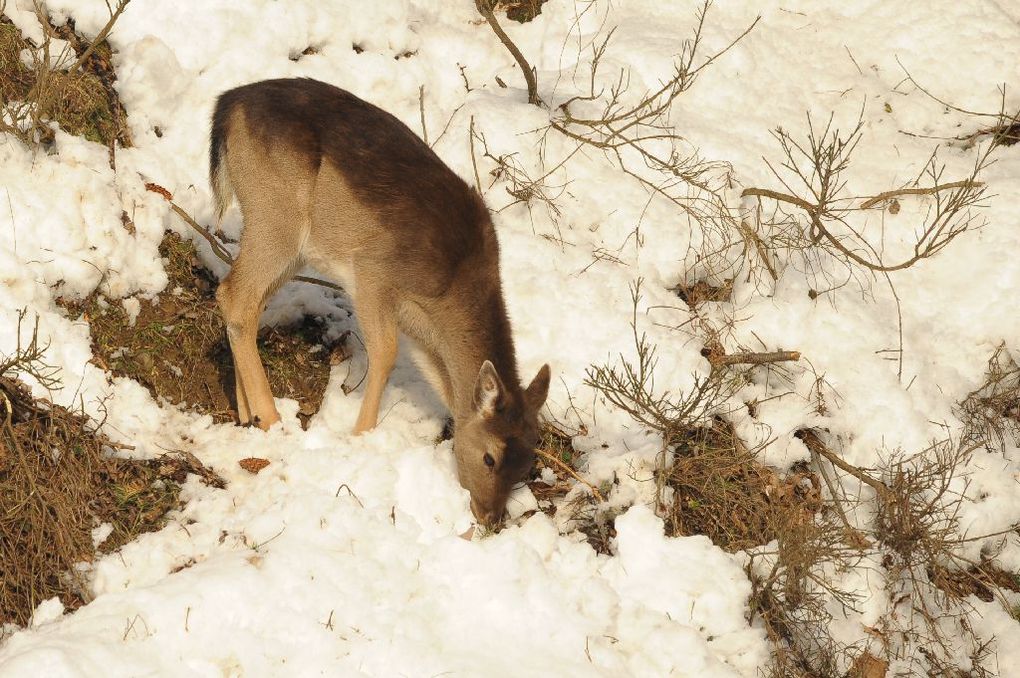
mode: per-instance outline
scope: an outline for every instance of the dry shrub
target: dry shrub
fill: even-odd
[[[767,504],[763,508],[770,516],[767,524],[775,541],[765,546],[747,549],[746,571],[753,588],[749,603],[749,620],[762,619],[774,649],[772,661],[762,672],[772,678],[844,678],[846,667],[867,662],[864,643],[847,645],[837,641],[830,635],[829,626],[833,620],[832,601],[847,611],[856,609],[857,597],[835,585],[838,574],[853,568],[862,557],[862,545],[838,519],[838,513],[829,501],[823,502],[817,476],[809,474],[813,490],[801,506],[795,501]]]
[[[663,482],[669,489],[661,494],[659,510],[666,522],[667,533],[674,535],[705,534],[715,543],[731,553],[770,543],[783,531],[793,529],[805,522],[810,523],[821,507],[820,483],[816,475],[801,468],[785,476],[761,464],[753,453],[743,445],[729,424],[718,417],[711,425],[693,429],[672,449],[672,465],[659,472],[665,475]]]
[[[200,266],[194,244],[168,231],[159,248],[169,280],[166,290],[157,300],[139,299],[140,311],[133,325],[123,304],[110,302],[95,294],[84,302],[63,304],[75,315],[79,314],[89,323],[93,341],[93,362],[115,375],[129,377],[146,386],[153,396],[209,414],[219,423],[235,420],[233,364],[224,325],[213,294],[217,282],[210,272]],[[347,359],[347,334],[331,338],[323,321],[307,317],[294,326],[262,329],[257,345],[275,395],[298,400],[303,424],[317,411],[328,383],[331,366]]]
[[[646,335],[637,331],[637,315],[642,281],[640,279],[631,287],[632,315],[631,326],[635,357],[633,361],[620,354],[616,364],[592,365],[587,371],[586,383],[610,403],[626,413],[636,421],[662,436],[664,449],[680,443],[690,432],[708,423],[743,383],[744,378],[741,373],[723,369],[713,369],[708,375],[695,377],[692,389],[688,392],[659,392],[655,383],[656,353],[657,347],[649,342]]]
[[[73,20],[60,27],[53,26],[41,5],[36,5],[36,13],[44,35],[43,43],[38,45],[23,37],[18,29],[2,13],[5,4],[0,1],[0,131],[11,133],[27,142],[50,143],[54,139],[50,123],[54,122],[67,132],[113,148],[115,143],[131,146],[124,108],[114,86],[116,78],[111,61],[111,49],[105,38],[128,0],[122,0],[96,42],[90,43],[75,30]],[[66,40],[71,45],[71,52],[58,54],[51,51],[52,39]],[[22,63],[21,53],[27,49],[31,64]]]
[[[967,538],[960,529],[959,514],[967,486],[966,479],[960,477],[974,448],[947,440],[934,443],[918,455],[895,455],[880,471],[887,490],[877,498],[874,534],[881,547],[893,612],[885,617],[882,630],[887,639],[890,658],[908,660],[919,670],[935,676],[957,676],[960,671],[957,656],[969,657],[971,676],[992,675],[987,665],[992,658],[990,641],[979,638],[971,628],[968,617],[974,611],[963,596],[985,590],[997,596],[1004,580],[993,578],[995,568],[968,560],[957,553]],[[959,588],[959,581],[969,577],[973,579],[971,589]],[[971,574],[980,569],[983,575]]]
[[[122,137],[121,131],[124,127],[124,121],[118,114],[101,80],[93,74],[86,72],[69,75],[65,73],[56,72],[50,75],[51,86],[57,93],[44,111],[45,116],[55,121],[67,132],[107,146],[114,140]]]
[[[1000,344],[989,359],[986,378],[983,384],[966,396],[957,406],[957,412],[964,424],[964,439],[989,448],[998,447],[1002,452],[1006,451],[1007,440],[1020,447],[1020,368],[1004,344]]]
[[[670,535],[706,534],[719,546],[732,552],[744,551],[752,592],[749,604],[749,621],[762,620],[774,645],[774,661],[762,670],[771,676],[829,676],[843,678],[849,665],[875,666],[862,657],[866,647],[842,645],[829,635],[829,625],[839,604],[853,610],[857,599],[833,583],[860,560],[867,542],[847,521],[844,508],[821,494],[825,468],[797,465],[786,476],[761,464],[754,451],[747,448],[724,417],[728,402],[757,366],[715,363],[709,373],[695,380],[689,392],[661,391],[655,387],[655,347],[636,329],[639,289],[636,284],[633,295],[635,313],[632,323],[635,358],[619,356],[618,363],[589,367],[587,382],[599,395],[663,438],[663,446],[656,472],[657,508]],[[697,326],[712,344],[717,333],[705,323]]]
[[[70,610],[88,601],[81,563],[91,562],[97,551],[93,541],[93,529],[107,522],[113,529],[97,550],[108,554],[142,533],[161,528],[168,512],[178,506],[179,485],[189,472],[198,472],[210,482],[218,480],[192,457],[178,458],[167,455],[155,460],[133,460],[114,456],[115,447],[85,415],[34,397],[16,375],[25,372],[48,387],[59,387],[54,373],[41,361],[46,347],[39,346],[34,333],[31,342],[8,359],[0,360],[0,534],[0,624],[27,624],[37,604],[56,595]]]
[[[994,659],[992,640],[978,637],[969,622],[975,611],[965,598],[973,594],[986,601],[1001,597],[1002,589],[1018,589],[1017,578],[992,564],[993,553],[983,553],[981,562],[975,562],[962,555],[960,549],[967,541],[982,540],[995,535],[965,535],[960,528],[959,514],[969,486],[963,472],[976,445],[958,443],[950,439],[935,442],[917,454],[894,453],[873,470],[854,467],[826,448],[814,434],[804,431],[799,432],[818,465],[821,457],[833,465],[833,471],[847,473],[869,489],[868,500],[874,514],[868,525],[868,539],[858,546],[877,556],[884,572],[889,611],[867,632],[880,641],[882,660],[907,662],[916,675],[947,676],[991,676]],[[842,482],[830,486],[834,508],[851,499],[831,488],[846,486]]]
[[[808,114],[806,135],[801,140],[781,127],[772,132],[782,151],[779,162],[764,162],[785,191],[747,187],[741,196],[757,198],[758,204],[742,227],[754,235],[755,249],[766,263],[771,258],[773,267],[780,268],[788,261],[803,270],[811,283],[816,297],[855,280],[865,289],[876,276],[903,270],[939,253],[959,236],[982,225],[974,212],[984,204],[985,188],[979,177],[991,162],[992,145],[977,153],[970,174],[957,181],[947,181],[936,151],[931,154],[921,174],[907,187],[891,190],[866,199],[850,195],[848,187],[853,155],[862,139],[865,127],[863,111],[851,130],[842,130],[833,124],[833,116],[819,129]],[[887,208],[894,214],[899,211],[899,198],[929,196],[930,208],[914,230],[915,243],[896,259],[889,261],[885,232],[869,236],[868,210]]]

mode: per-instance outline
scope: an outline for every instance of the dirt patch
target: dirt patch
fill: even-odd
[[[729,278],[719,285],[714,285],[703,280],[699,280],[692,283],[679,283],[673,290],[691,309],[695,309],[706,301],[725,302],[731,299],[733,288],[733,279]]]
[[[151,301],[138,298],[138,313],[133,324],[124,304],[94,295],[80,304],[63,304],[72,315],[81,315],[90,325],[93,342],[93,362],[112,374],[132,378],[147,387],[153,396],[210,415],[219,423],[236,421],[233,366],[224,325],[213,296],[218,281],[200,264],[193,244],[168,231],[159,248],[169,280],[166,291]],[[275,396],[296,399],[300,405],[299,414],[304,425],[318,410],[328,382],[331,366],[348,358],[346,335],[334,340],[328,339],[324,322],[309,317],[294,326],[263,329],[257,343]]]
[[[776,538],[778,531],[798,523],[810,523],[822,505],[820,483],[817,475],[804,469],[795,469],[785,475],[761,464],[739,439],[729,424],[717,418],[712,425],[690,430],[673,451],[673,464],[663,471],[660,479],[666,486],[659,509],[666,522],[667,533],[671,535],[704,534],[724,550],[734,552],[766,544]]]
[[[494,4],[494,11],[504,11],[509,19],[522,23],[526,23],[531,21],[541,13],[542,5],[548,0],[497,0]]]
[[[168,512],[179,505],[180,484],[190,471],[197,473],[209,482],[222,486],[222,481],[188,454],[180,457],[167,455],[154,460],[132,460],[114,456],[114,444],[96,431],[96,424],[83,415],[35,398],[14,375],[20,370],[32,372],[39,369],[42,352],[34,341],[28,351],[2,363],[0,371],[0,535],[0,623],[27,624],[37,604],[52,597],[59,597],[67,609],[74,609],[88,601],[81,563],[91,562],[97,553],[110,553],[140,534],[163,527]],[[105,524],[109,533],[96,548],[96,529]]]

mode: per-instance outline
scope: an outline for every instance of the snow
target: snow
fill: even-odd
[[[169,524],[95,563],[90,575],[93,602],[68,615],[55,600],[41,604],[31,625],[0,643],[0,676],[197,675],[656,675],[753,676],[769,655],[764,629],[744,621],[750,586],[739,560],[701,537],[667,538],[649,507],[650,473],[661,443],[583,385],[587,366],[632,353],[630,285],[643,278],[638,327],[659,347],[658,386],[677,393],[709,369],[696,339],[677,331],[692,315],[672,293],[702,237],[673,205],[656,199],[597,154],[582,151],[550,176],[559,211],[514,202],[480,157],[481,181],[501,239],[504,284],[523,375],[550,361],[554,373],[547,414],[588,430],[574,440],[591,481],[618,478],[610,503],[621,509],[614,555],[599,555],[580,537],[538,513],[489,538],[459,539],[471,523],[467,494],[457,485],[451,446],[433,444],[444,414],[415,368],[402,357],[381,406],[386,415],[377,431],[350,436],[362,392],[341,393],[346,368],[335,369],[321,411],[302,432],[294,401],[278,401],[283,423],[267,433],[232,427],[155,402],[140,384],[107,376],[91,363],[88,324],[63,317],[54,300],[84,297],[97,288],[136,317],[141,297],[170,293],[157,249],[165,227],[193,237],[144,182],[157,182],[202,223],[213,220],[206,162],[209,119],[215,95],[237,84],[273,77],[308,76],[332,82],[389,110],[420,134],[419,87],[423,87],[426,128],[438,154],[472,184],[471,121],[493,156],[508,154],[535,178],[575,151],[570,139],[550,133],[539,156],[537,130],[548,124],[549,112],[526,104],[519,70],[468,1],[404,0],[363,3],[132,0],[110,38],[134,147],[116,150],[116,172],[105,148],[57,131],[53,153],[35,152],[8,136],[0,139],[0,354],[14,350],[17,310],[27,308],[65,385],[52,399],[106,417],[106,432],[144,456],[186,448],[228,479],[226,490],[209,489],[192,476]],[[733,166],[732,207],[751,208],[737,188],[777,186],[762,159],[780,157],[770,129],[806,130],[805,112],[851,126],[863,107],[864,135],[849,173],[851,195],[868,195],[900,185],[920,173],[937,141],[913,135],[952,136],[974,130],[974,121],[933,101],[905,80],[904,67],[931,92],[965,109],[997,112],[999,83],[1015,80],[1020,53],[1020,12],[1004,1],[819,3],[769,0],[717,3],[705,24],[704,54],[722,49],[762,14],[756,29],[703,73],[678,103],[671,121],[701,155]],[[985,228],[964,234],[941,255],[893,276],[900,307],[881,278],[864,294],[854,284],[812,300],[809,279],[791,268],[772,289],[740,277],[735,283],[731,345],[799,349],[813,368],[749,385],[739,398],[762,400],[755,420],[742,408],[731,416],[750,446],[765,444],[762,461],[784,468],[808,454],[793,432],[806,425],[828,428],[848,462],[869,466],[896,449],[917,452],[959,425],[952,406],[981,383],[991,351],[1018,338],[1020,154],[1014,146],[986,172]],[[694,25],[693,11],[657,0],[549,1],[534,22],[504,27],[537,69],[542,98],[555,104],[586,91],[592,42],[617,26],[603,66],[606,82],[630,68],[632,96],[660,85]],[[970,463],[961,524],[972,534],[998,532],[1020,520],[1020,450],[1010,446],[1004,454],[979,452]],[[263,323],[329,313],[337,331],[356,326],[318,289],[290,283],[272,301]],[[852,642],[886,610],[877,562],[868,576],[852,572],[844,583],[867,597],[860,613],[838,621],[833,631]],[[107,20],[102,0],[50,0],[52,16],[94,36]],[[980,604],[979,633],[997,637],[1003,667],[1020,645],[1020,628],[996,605]],[[927,197],[884,217],[890,260],[908,250]],[[975,152],[954,146],[939,151],[952,179],[968,175]],[[20,28],[37,33],[29,0],[15,0],[6,10]],[[824,418],[812,410],[816,374],[825,377],[829,412]],[[1020,541],[1011,535],[1000,562],[1020,568]],[[903,326],[903,375],[884,352],[897,347],[899,315]],[[236,466],[249,455],[272,462],[255,477]],[[510,500],[515,517],[536,505],[525,489]],[[226,268],[198,241],[207,264],[221,276]],[[235,208],[223,226],[235,238],[242,224]],[[977,540],[963,551],[971,559],[996,540]],[[1020,108],[1015,86],[1006,90],[1006,108]]]

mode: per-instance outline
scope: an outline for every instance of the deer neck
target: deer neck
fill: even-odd
[[[498,283],[481,294],[477,288],[470,291],[474,303],[457,304],[458,322],[449,325],[452,330],[447,339],[444,359],[451,382],[453,400],[450,404],[455,421],[471,415],[474,410],[474,394],[480,368],[485,360],[491,360],[511,399],[519,396],[520,386],[510,325],[500,287]]]

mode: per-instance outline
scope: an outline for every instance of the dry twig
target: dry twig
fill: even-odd
[[[733,354],[727,354],[716,351],[708,350],[707,358],[714,367],[743,364],[754,365],[800,360],[801,355],[799,351],[753,352],[744,352]]]
[[[535,105],[541,105],[541,101],[538,95],[537,86],[537,77],[535,72],[519,49],[502,28],[493,13],[492,0],[475,0],[476,8],[486,20],[497,37],[512,55],[521,69],[526,81],[529,103]]]
[[[80,68],[88,59],[93,53],[98,45],[102,43],[108,36],[112,30],[117,20],[125,10],[131,0],[118,0],[116,7],[112,12],[109,19],[94,40],[92,40],[88,48],[84,51],[67,71],[68,75],[72,74]]]
[[[810,429],[801,429],[796,432],[795,436],[800,439],[811,452],[819,455],[827,460],[834,466],[873,488],[883,500],[890,494],[890,488],[881,481],[869,475],[857,467],[850,464],[828,449],[814,431]]]
[[[544,460],[552,463],[589,488],[597,501],[602,502],[605,500],[603,496],[596,486],[581,477],[572,467],[553,455],[540,448],[536,448],[536,453]]]

